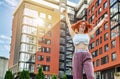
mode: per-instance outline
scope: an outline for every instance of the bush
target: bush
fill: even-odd
[[[57,79],[57,76],[56,75],[52,75],[52,79]]]
[[[11,71],[10,70],[6,71],[6,73],[4,79],[14,79],[14,77]]]
[[[43,74],[42,66],[40,66],[38,72],[38,73],[35,77],[35,79],[44,79],[45,77],[44,72]]]
[[[63,79],[67,79],[67,77],[65,73],[62,78]]]
[[[30,76],[28,71],[23,70],[20,74],[19,79],[30,79]]]

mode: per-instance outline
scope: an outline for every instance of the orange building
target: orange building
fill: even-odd
[[[102,28],[99,28],[93,36],[92,36],[89,47],[91,53],[93,57],[94,70],[95,72],[96,79],[115,79],[116,75],[116,73],[119,74],[120,72],[120,54],[120,29],[119,20],[120,22],[119,15],[119,8],[120,10],[119,2],[116,0],[92,0],[92,2],[87,9],[87,18],[88,22],[93,23],[96,25],[103,19],[106,14],[108,15],[108,21],[103,23],[101,27]]]

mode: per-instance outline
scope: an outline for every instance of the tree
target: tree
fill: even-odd
[[[38,72],[38,73],[35,77],[35,79],[45,79],[44,72],[43,74],[42,66],[40,66]]]
[[[30,79],[30,76],[28,71],[23,70],[20,74],[19,79]]]
[[[56,75],[52,75],[52,79],[57,79],[57,76]]]
[[[14,77],[11,71],[10,70],[6,71],[6,73],[4,79],[14,79]]]
[[[62,78],[63,79],[67,79],[67,77],[65,73]]]

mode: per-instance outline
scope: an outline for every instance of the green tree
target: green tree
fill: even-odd
[[[45,76],[42,69],[42,66],[40,66],[38,72],[38,74],[36,74],[35,79],[45,79]]]
[[[63,79],[67,79],[67,77],[65,73],[62,78]]]
[[[57,79],[57,76],[56,75],[52,75],[52,79]]]
[[[19,79],[30,79],[30,75],[28,71],[23,70],[20,74]]]
[[[14,79],[14,77],[11,71],[10,70],[6,71],[6,73],[4,79]]]

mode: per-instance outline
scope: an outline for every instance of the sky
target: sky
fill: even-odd
[[[9,58],[10,47],[12,32],[12,25],[13,13],[17,5],[20,1],[21,0],[0,0],[0,56],[2,56],[8,58]],[[80,1],[78,0],[68,0],[75,3],[78,3]]]

